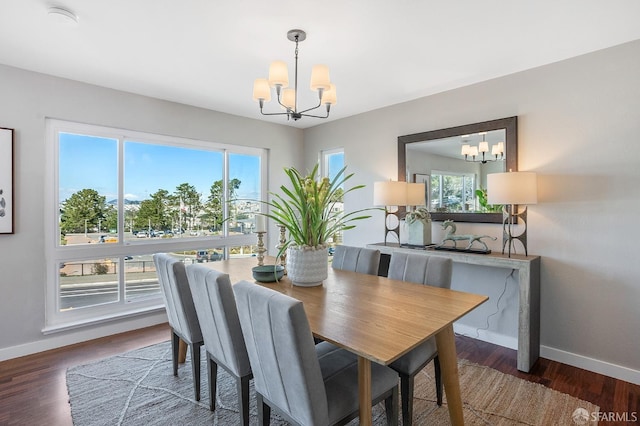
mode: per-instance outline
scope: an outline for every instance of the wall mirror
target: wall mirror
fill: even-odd
[[[398,137],[398,181],[425,182],[427,206],[434,221],[443,221],[449,219],[459,222],[502,223],[501,206],[489,206],[476,194],[476,190],[486,190],[486,174],[517,170],[517,116],[443,129],[429,131]],[[462,152],[468,152],[466,159]]]

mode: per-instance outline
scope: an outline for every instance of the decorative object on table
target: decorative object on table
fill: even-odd
[[[527,205],[537,203],[537,175],[533,172],[508,172],[506,173],[496,173],[487,175],[488,194],[488,202],[491,204],[503,204],[503,235],[502,254],[505,254],[505,248],[508,244],[508,256],[511,257],[512,246],[515,255],[515,249],[514,240],[520,241],[524,249],[525,255],[528,255],[527,248]],[[513,235],[513,225],[517,224],[520,219],[524,227],[522,233],[516,236]],[[522,212],[517,211],[517,205],[525,205]]]
[[[286,268],[288,276],[294,285],[306,286],[320,285],[327,276],[328,260],[328,239],[338,232],[354,228],[353,222],[371,217],[362,213],[372,209],[362,209],[346,213],[333,208],[340,199],[339,193],[345,194],[364,187],[364,185],[359,185],[343,190],[345,182],[351,178],[354,174],[345,174],[346,167],[342,168],[332,180],[327,177],[321,178],[318,174],[319,165],[317,163],[312,171],[306,175],[301,174],[296,168],[284,168],[285,173],[289,179],[290,186],[281,185],[281,193],[272,193],[273,201],[259,201],[270,207],[270,213],[261,213],[285,228],[289,235],[281,241],[277,257],[281,257],[286,250]]]
[[[13,139],[14,129],[0,128],[0,234],[14,234],[14,212],[13,191],[14,187],[13,180]]]
[[[286,239],[286,227],[280,224],[276,226],[278,226],[280,230],[280,236],[279,243],[276,247],[279,253],[283,253],[279,257],[278,264],[284,267],[283,275],[287,275],[286,262],[286,250],[281,250],[285,247]]]
[[[408,212],[405,216],[405,222],[407,229],[407,243],[411,246],[425,246],[431,244],[432,234],[431,225],[432,225],[430,213],[425,207],[419,207],[416,209]]]
[[[253,277],[256,281],[263,282],[274,282],[279,280],[283,277],[285,268],[280,265],[260,265],[252,268],[252,273]]]
[[[456,224],[451,220],[445,220],[442,225],[443,229],[448,230],[440,246],[435,247],[436,249],[441,250],[461,251],[478,253],[487,254],[491,253],[486,244],[486,243],[481,240],[486,237],[495,241],[498,238],[487,235],[464,234],[462,235],[456,235]],[[457,241],[469,241],[469,244],[464,248],[457,248]],[[478,249],[472,247],[475,242],[479,243],[484,248]],[[451,246],[446,245],[446,241],[450,241],[454,244]]]
[[[329,68],[325,65],[314,65],[312,69],[310,89],[318,92],[319,101],[317,105],[300,111],[298,107],[298,44],[306,39],[305,31],[298,29],[293,29],[287,32],[287,37],[290,41],[295,42],[295,80],[293,89],[287,89],[289,82],[287,64],[282,61],[275,61],[270,64],[269,73],[269,79],[259,78],[255,80],[253,90],[253,99],[259,102],[260,111],[262,115],[286,115],[288,120],[291,118],[296,121],[303,117],[328,118],[330,111],[331,105],[336,104],[336,86],[329,81]],[[278,103],[287,111],[283,112],[263,113],[264,103],[271,101],[271,93],[270,88],[275,88]],[[326,109],[326,116],[320,116],[306,113],[321,107],[323,104]]]
[[[257,235],[257,256],[258,266],[264,265],[264,253],[267,251],[264,244],[264,235],[266,232],[265,216],[257,215],[255,217],[256,221],[256,225],[255,232]]]

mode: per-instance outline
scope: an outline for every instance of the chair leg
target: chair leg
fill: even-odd
[[[415,377],[401,374],[400,376],[401,380],[401,392],[402,412],[403,426],[408,426],[412,425],[413,413],[413,405],[414,383],[414,378]]]
[[[209,403],[211,411],[215,411],[216,398],[217,384],[217,364],[207,355],[208,360],[207,367],[209,387]]]
[[[192,375],[193,375],[194,387],[195,400],[198,401],[200,400],[200,350],[201,344],[193,343],[191,345]]]
[[[270,426],[270,415],[271,407],[264,402],[262,395],[256,392],[256,398],[258,414],[258,424],[264,426]]]
[[[171,341],[172,351],[173,375],[176,376],[178,375],[178,365],[179,341],[180,339],[178,335],[172,330],[172,337]]]
[[[435,378],[436,388],[437,405],[441,407],[443,400],[443,386],[441,374],[441,369],[438,356],[435,356],[434,361]]]
[[[389,397],[385,399],[385,407],[387,422],[387,426],[397,426],[399,414],[398,388],[397,386],[393,388],[392,393]]]
[[[240,424],[245,426],[249,426],[249,385],[250,375],[246,375],[237,379],[237,386],[239,407],[240,419]]]

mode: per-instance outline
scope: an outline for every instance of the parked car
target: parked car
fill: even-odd
[[[215,251],[210,254],[209,259],[212,261],[218,261],[223,260],[223,254]]]
[[[199,263],[206,262],[209,260],[209,256],[207,251],[205,250],[201,250],[196,252],[196,261]]]

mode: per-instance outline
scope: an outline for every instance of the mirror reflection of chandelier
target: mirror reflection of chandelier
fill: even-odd
[[[488,162],[498,161],[504,159],[504,142],[498,142],[491,147],[491,155],[495,158],[488,158],[489,147],[489,143],[485,140],[486,132],[482,132],[478,135],[482,135],[482,142],[479,142],[478,146],[467,144],[462,145],[461,154],[465,156],[465,161],[472,162],[480,162],[484,164]],[[468,139],[469,135],[463,135],[462,139],[465,143]]]
[[[328,118],[331,105],[336,104],[336,86],[329,81],[329,68],[325,65],[314,65],[312,69],[310,89],[318,92],[319,100],[317,105],[303,110],[298,110],[298,44],[306,39],[306,33],[302,30],[294,29],[287,32],[287,38],[295,43],[295,73],[294,88],[288,88],[289,84],[288,71],[286,63],[282,61],[275,61],[271,63],[269,70],[269,79],[259,78],[254,81],[253,99],[259,102],[260,111],[262,115],[286,115],[288,120],[292,118],[296,121],[303,117]],[[287,112],[267,113],[263,112],[264,103],[271,101],[271,88],[275,88],[278,102]],[[321,116],[307,113],[322,106],[326,106],[326,116]]]

